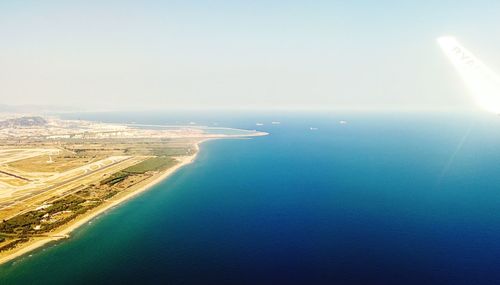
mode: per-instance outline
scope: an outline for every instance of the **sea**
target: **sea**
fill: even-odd
[[[265,131],[270,135],[248,139],[219,139],[203,143],[196,161],[137,197],[110,210],[74,232],[70,239],[50,244],[0,267],[0,284],[354,284],[454,284],[500,284],[500,116],[471,112],[275,112],[158,112],[64,114],[66,118],[96,120],[106,122],[153,124],[191,124]]]

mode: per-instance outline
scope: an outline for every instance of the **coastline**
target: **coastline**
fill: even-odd
[[[166,179],[182,167],[191,163],[194,161],[200,149],[199,145],[210,139],[202,139],[194,144],[196,152],[190,156],[175,157],[180,162],[169,168],[163,172],[139,183],[124,191],[118,197],[114,197],[108,201],[99,206],[94,210],[84,214],[80,217],[62,226],[60,230],[54,232],[45,237],[39,237],[27,242],[18,249],[15,249],[4,256],[0,256],[0,266],[6,263],[24,255],[51,242],[70,238],[70,233],[110,209],[148,190],[152,187]]]

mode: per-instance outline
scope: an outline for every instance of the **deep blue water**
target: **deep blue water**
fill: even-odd
[[[472,114],[439,114],[297,113],[211,114],[185,115],[156,113],[116,114],[79,114],[81,118],[94,118],[105,121],[149,123],[181,123],[191,121],[267,131],[269,136],[245,140],[221,140],[204,143],[196,162],[184,168],[167,180],[136,198],[110,211],[74,233],[71,239],[45,248],[0,268],[0,284],[464,284],[500,284],[500,117]],[[344,125],[337,124],[342,118],[350,123]],[[281,121],[281,125],[271,125],[270,121]],[[255,122],[264,122],[264,126],[255,126]]]

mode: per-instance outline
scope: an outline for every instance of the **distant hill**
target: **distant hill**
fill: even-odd
[[[4,120],[5,121],[0,121],[0,128],[24,127],[37,126],[43,126],[47,124],[47,121],[43,118],[38,116],[34,116],[30,117],[26,116],[27,117],[22,117]]]

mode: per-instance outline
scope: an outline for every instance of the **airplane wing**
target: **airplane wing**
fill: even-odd
[[[458,42],[454,37],[447,36],[438,38],[437,40],[441,48],[458,72],[479,106],[488,111],[496,113],[500,113],[500,77],[490,69],[480,60]]]

